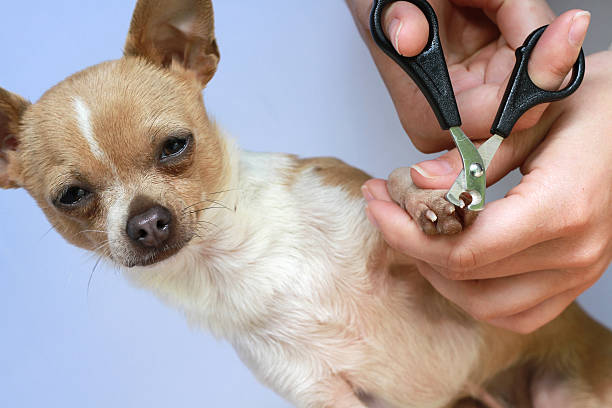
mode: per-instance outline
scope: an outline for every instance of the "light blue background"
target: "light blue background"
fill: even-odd
[[[161,305],[151,294],[130,288],[112,268],[101,266],[93,272],[95,258],[66,244],[50,227],[42,213],[24,191],[14,190],[0,193],[0,407],[288,407],[287,403],[259,385],[242,365],[228,345],[211,338],[208,334],[188,328],[180,314]],[[204,95],[210,112],[246,149],[293,152],[304,156],[335,155],[382,178],[394,168],[426,157],[416,152],[398,124],[393,107],[342,0],[279,0],[257,1],[219,0],[215,2],[218,37],[222,55],[220,69]],[[35,101],[49,87],[80,68],[120,56],[134,1],[117,0],[95,1],[2,1],[0,86]],[[587,52],[603,49],[612,41],[610,1],[551,1],[557,10],[580,6],[595,11]],[[612,274],[608,274],[580,299],[590,312],[612,327],[611,306]]]

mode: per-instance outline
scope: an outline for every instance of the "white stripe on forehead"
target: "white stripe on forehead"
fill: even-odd
[[[92,127],[90,118],[91,114],[89,109],[85,102],[81,98],[75,97],[73,100],[73,104],[76,114],[77,121],[82,134],[88,143],[88,144],[93,155],[99,160],[104,161],[106,157],[96,140]]]

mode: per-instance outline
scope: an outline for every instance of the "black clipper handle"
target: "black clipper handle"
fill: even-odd
[[[576,62],[573,67],[570,83],[564,89],[557,91],[550,91],[544,90],[535,85],[528,74],[528,63],[532,52],[547,26],[543,26],[529,35],[522,46],[515,51],[517,60],[491,130],[491,134],[496,134],[505,137],[509,136],[515,124],[526,111],[539,104],[557,101],[567,97],[574,93],[581,85],[585,72],[585,57],[582,48]]]
[[[461,120],[448,70],[439,37],[438,21],[435,12],[428,2],[424,0],[405,0],[417,6],[425,15],[428,21],[430,29],[428,42],[424,50],[415,57],[404,57],[397,52],[385,34],[382,27],[382,14],[386,6],[399,0],[374,0],[373,6],[370,18],[370,29],[374,40],[379,47],[389,56],[413,79],[427,99],[441,126],[444,130],[461,125]]]

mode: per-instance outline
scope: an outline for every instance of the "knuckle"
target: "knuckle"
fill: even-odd
[[[570,264],[573,268],[588,269],[595,269],[594,267],[600,263],[607,253],[607,243],[596,240],[594,240],[584,245],[580,249],[576,251]]]
[[[575,258],[571,263],[571,267],[582,270],[590,268],[596,264],[599,259],[599,255],[592,251],[584,252],[577,256]]]
[[[464,278],[468,272],[476,268],[478,264],[477,262],[478,257],[474,250],[468,246],[457,246],[451,250],[446,261],[446,272],[448,275],[446,278],[456,280]]]

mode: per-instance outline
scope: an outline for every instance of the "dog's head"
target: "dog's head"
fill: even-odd
[[[209,0],[140,0],[135,9],[122,59],[93,66],[66,79],[45,93],[37,103],[30,104],[20,97],[0,88],[0,188],[23,187],[34,197],[52,224],[69,242],[86,249],[98,251],[127,266],[152,264],[170,257],[189,242],[197,230],[197,210],[206,194],[219,191],[223,187],[226,169],[223,144],[205,112],[201,92],[216,70],[219,56],[214,34],[212,5]]]

